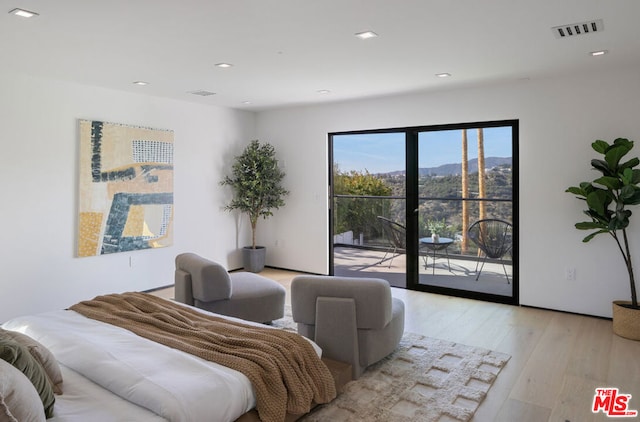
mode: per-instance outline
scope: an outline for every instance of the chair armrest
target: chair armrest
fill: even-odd
[[[176,256],[176,278],[178,270],[182,270],[190,275],[193,298],[202,302],[208,302],[227,299],[231,298],[232,290],[231,281],[227,270],[221,265],[192,253],[185,253]]]
[[[194,306],[194,301],[192,287],[192,283],[190,274],[183,270],[177,269],[175,270],[174,289],[174,297],[176,301],[190,305]]]

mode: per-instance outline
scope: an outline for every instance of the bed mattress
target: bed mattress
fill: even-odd
[[[91,319],[69,310],[59,310],[40,314],[16,318],[4,324],[3,328],[22,332],[37,340],[50,350],[65,370],[64,395],[57,396],[53,420],[57,422],[132,420],[148,421],[164,420],[185,422],[190,421],[200,421],[231,422],[256,406],[255,395],[249,379],[241,373],[223,366],[162,345],[140,337],[127,330]],[[321,354],[320,349],[312,342],[317,353]],[[113,414],[127,415],[124,419]],[[232,318],[224,317],[235,321],[248,322]]]
[[[56,396],[56,400],[53,417],[46,422],[68,422],[73,421],[110,422],[126,420],[140,422],[166,422],[167,420],[144,408],[127,401],[103,388],[64,365],[60,365],[64,381],[64,394]]]

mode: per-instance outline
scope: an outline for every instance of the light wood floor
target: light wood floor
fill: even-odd
[[[429,336],[494,350],[510,354],[511,358],[474,416],[474,421],[534,422],[541,421],[575,422],[612,420],[601,413],[594,415],[591,411],[595,387],[618,387],[621,393],[631,394],[630,409],[640,410],[640,343],[624,339],[612,334],[611,321],[589,317],[551,311],[490,303],[393,288],[393,295],[403,300],[406,307],[405,330]],[[280,282],[287,290],[287,303],[290,304],[289,288],[291,279],[299,273],[268,268],[259,274]],[[173,298],[173,288],[153,292],[165,298]]]

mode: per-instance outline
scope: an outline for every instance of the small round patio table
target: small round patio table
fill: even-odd
[[[447,259],[447,263],[450,273],[451,271],[449,257],[448,252],[448,248],[454,241],[453,239],[444,237],[440,237],[436,242],[430,237],[419,238],[420,242],[420,246],[424,247],[428,250],[424,258],[425,268],[427,270],[428,259],[429,252],[432,252],[433,262],[433,275],[435,275],[435,266],[436,252],[444,250]]]

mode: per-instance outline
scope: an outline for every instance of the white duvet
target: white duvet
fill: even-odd
[[[124,329],[87,318],[73,311],[61,310],[37,315],[16,318],[4,324],[4,328],[24,332],[50,349],[60,363],[124,399],[147,409],[171,421],[182,422],[218,421],[223,422],[233,421],[255,406],[255,395],[249,379],[239,372],[142,338]]]
[[[64,395],[56,395],[53,417],[46,422],[121,422],[125,421],[132,422],[166,422],[166,419],[148,410],[134,404],[106,390],[69,368],[61,364],[60,366],[64,381]]]

